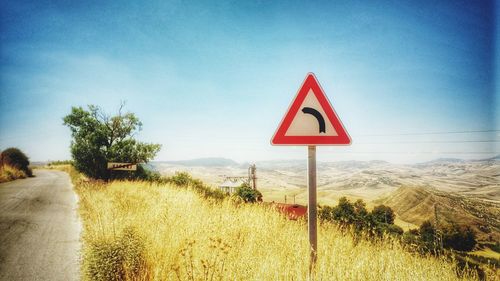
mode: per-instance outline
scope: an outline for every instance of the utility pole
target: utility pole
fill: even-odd
[[[310,258],[310,266],[309,270],[310,280],[313,280],[312,275],[315,265],[317,257],[317,225],[316,186],[316,146],[308,146],[308,232],[310,245],[311,249]]]
[[[252,165],[251,165],[249,169],[250,169],[250,177],[252,181],[253,189],[255,190],[257,189],[256,180],[257,179],[256,174],[256,165],[254,164]]]

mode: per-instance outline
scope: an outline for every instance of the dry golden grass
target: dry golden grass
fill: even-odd
[[[5,182],[6,182],[18,179],[26,178],[27,176],[25,172],[13,167],[9,165],[2,165],[4,166],[0,166],[0,183]]]
[[[229,200],[217,203],[201,198],[193,191],[166,185],[153,185],[141,182],[114,182],[110,184],[81,183],[76,186],[80,199],[80,214],[83,220],[83,247],[82,276],[84,280],[108,280],[112,278],[124,280],[307,280],[309,252],[306,223],[289,221],[274,211],[259,205],[237,204]],[[334,225],[326,224],[319,227],[319,256],[315,275],[318,280],[448,280],[477,279],[468,272],[462,279],[457,277],[455,264],[431,257],[419,257],[404,250],[397,242],[386,239],[376,244],[363,240],[357,243],[350,235],[342,234]]]

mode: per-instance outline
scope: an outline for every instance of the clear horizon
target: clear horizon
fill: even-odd
[[[283,159],[306,159],[307,147],[276,147],[270,145],[270,139],[307,73],[313,71],[354,142],[350,147],[318,147],[318,161],[382,160],[394,163],[417,163],[442,158],[483,159],[500,155],[500,100],[498,96],[498,37],[496,31],[500,25],[496,17],[500,8],[492,0],[472,3],[391,1],[374,4],[358,1],[318,2],[313,4],[305,2],[237,3],[222,1],[210,4],[201,1],[188,3],[158,1],[117,4],[105,2],[69,3],[65,1],[2,1],[0,13],[0,150],[13,146],[20,148],[34,161],[70,159],[70,130],[62,125],[62,118],[75,106],[98,105],[111,114],[117,110],[121,101],[127,101],[126,110],[136,113],[144,125],[137,139],[164,145],[155,161],[168,161],[212,157],[224,157],[241,163]]]

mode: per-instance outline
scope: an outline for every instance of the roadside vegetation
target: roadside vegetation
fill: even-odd
[[[91,105],[88,110],[73,106],[71,113],[64,118],[64,124],[70,128],[73,138],[71,146],[72,162],[51,163],[48,167],[69,172],[79,197],[79,212],[83,222],[82,280],[307,280],[309,273],[309,248],[306,220],[291,221],[267,204],[261,204],[262,194],[247,185],[239,186],[233,196],[214,189],[186,173],[177,173],[171,177],[163,177],[147,168],[144,164],[153,159],[160,149],[160,145],[140,142],[133,138],[143,125],[133,113],[122,113],[123,104],[115,116],[106,115],[99,107]],[[438,255],[431,251],[414,251],[405,239],[403,230],[394,224],[395,215],[391,208],[381,205],[368,212],[363,201],[352,203],[343,197],[337,207],[323,206],[320,211],[318,262],[312,271],[317,280],[477,280],[481,277],[495,278],[496,271],[478,271],[457,263],[448,256]],[[137,163],[137,171],[111,171],[107,169],[107,162]],[[415,234],[422,237],[421,229]]]
[[[47,165],[47,167],[55,166],[66,165],[74,165],[74,161],[70,160],[57,160],[55,161],[50,161]]]
[[[354,229],[354,233],[367,233],[371,236],[380,236],[384,234],[394,235],[403,238],[403,241],[420,251],[438,254],[444,249],[450,249],[458,251],[472,251],[477,243],[476,234],[472,228],[467,226],[459,226],[455,224],[445,226],[439,229],[430,221],[424,221],[418,229],[411,229],[406,232],[400,227],[394,224],[396,215],[390,207],[383,205],[375,206],[371,212],[366,209],[366,205],[361,199],[351,203],[346,197],[342,197],[339,201],[338,205],[334,207],[326,206],[320,207],[319,214],[319,218],[325,221],[329,221],[336,222],[344,228]]]
[[[426,220],[416,229],[411,229],[405,232],[398,226],[394,225],[395,213],[390,207],[383,205],[375,206],[371,212],[366,209],[366,205],[361,199],[353,203],[343,196],[336,207],[321,206],[318,215],[323,222],[332,222],[338,224],[341,229],[347,230],[356,237],[369,237],[369,239],[377,239],[387,234],[400,241],[401,245],[408,251],[424,255],[442,256],[455,261],[461,267],[470,267],[477,271],[480,277],[484,277],[490,271],[498,272],[499,263],[493,251],[489,252],[484,243],[479,245],[475,231],[469,226],[460,226],[456,224],[447,224],[438,228],[433,222]],[[494,249],[496,244],[488,244],[489,248]],[[484,249],[475,252],[471,252],[479,248]]]
[[[121,104],[117,114],[113,116],[106,114],[100,107],[93,105],[89,105],[87,110],[81,107],[73,107],[70,114],[63,118],[64,124],[70,128],[72,136],[71,149],[71,153],[74,167],[80,172],[89,177],[95,179],[109,180],[116,179],[139,179],[148,180],[155,176],[139,165],[136,171],[132,173],[127,171],[112,171],[107,168],[107,162],[121,162],[137,164],[140,163],[146,163],[154,158],[161,148],[161,144],[156,144],[140,142],[134,138],[138,132],[142,129],[142,124],[135,114],[130,112],[122,113],[124,104]]]
[[[29,166],[29,159],[22,151],[17,148],[7,148],[0,153],[0,183],[33,176],[31,168]]]
[[[69,165],[59,167],[70,173],[80,198],[79,211],[83,221],[82,280],[307,280],[309,265],[309,250],[305,220],[291,221],[273,209],[262,204],[249,204],[239,197],[228,196],[218,191],[208,192],[209,187],[185,173],[155,181],[113,181],[109,182],[90,180],[78,173]],[[446,258],[410,253],[401,242],[390,235],[383,235],[375,240],[359,237],[331,222],[323,222],[319,227],[319,259],[314,273],[318,280],[478,280],[476,272],[465,267],[461,268]]]

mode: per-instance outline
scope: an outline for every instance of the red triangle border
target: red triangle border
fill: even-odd
[[[351,139],[337,115],[332,106],[313,73],[308,73],[304,81],[295,98],[291,104],[285,116],[282,120],[271,141],[272,145],[351,145]],[[308,93],[310,89],[311,89],[318,100],[329,120],[338,134],[337,136],[287,136],[285,135]]]

